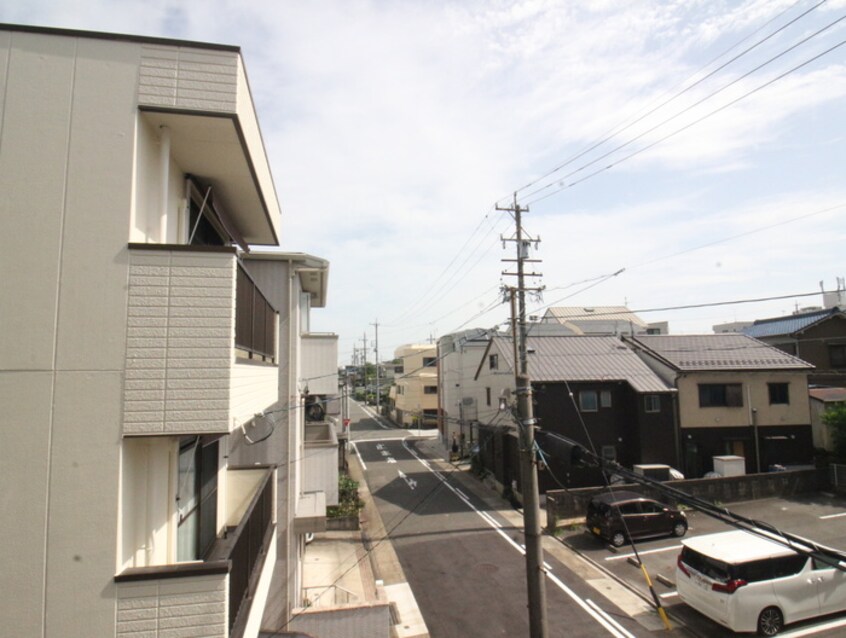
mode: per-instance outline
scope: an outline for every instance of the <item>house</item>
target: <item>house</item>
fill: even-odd
[[[389,397],[389,416],[398,425],[402,427],[435,426],[437,422],[438,399],[437,394],[438,381],[437,354],[437,346],[430,344],[411,344],[397,347],[394,357],[402,362],[395,365],[395,384],[391,389]]]
[[[558,324],[566,327],[570,334],[579,335],[626,335],[649,334],[667,334],[668,326],[666,322],[648,324],[627,308],[623,306],[596,306],[594,307],[554,307],[548,308],[540,323],[547,323]]]
[[[827,409],[836,405],[846,404],[846,388],[834,387],[823,387],[815,388],[809,389],[812,431],[813,429],[813,444],[815,448],[833,452],[835,448],[832,434],[829,428],[823,421],[823,416]]]
[[[488,348],[491,331],[482,329],[471,329],[441,337],[437,342],[438,374],[438,417],[439,437],[445,458],[466,457],[476,442],[477,424],[490,422],[498,413],[498,403],[485,396],[483,387],[471,382],[479,363],[481,352]],[[452,452],[454,442],[458,451]]]
[[[743,329],[743,333],[795,356],[799,357],[816,367],[810,375],[809,382],[813,385],[846,387],[846,313],[838,306],[828,308],[808,310],[787,316],[758,320],[751,325]]]
[[[277,253],[281,232],[279,207],[240,50],[230,46],[121,35],[1,25],[0,42],[4,73],[0,78],[0,200],[9,241],[0,253],[3,266],[0,350],[0,396],[6,409],[7,437],[0,449],[6,536],[2,558],[0,615],[8,636],[145,635],[257,636],[261,629],[282,630],[301,599],[298,585],[305,534],[321,529],[338,475],[309,473],[309,455],[321,466],[330,425],[314,408],[335,391],[330,381],[337,368],[337,338],[309,333],[308,309],[325,304],[328,264],[324,260],[296,253]]]
[[[808,394],[808,376],[814,367],[797,357],[745,335],[732,334],[683,336],[638,336],[628,340],[644,361],[668,384],[678,390],[678,421],[682,452],[682,471],[691,479],[713,470],[713,456],[734,455],[746,458],[746,472],[767,471],[770,467],[808,464],[814,460]]]
[[[651,370],[618,336],[530,336],[527,341],[527,364],[533,392],[534,414],[540,430],[573,439],[607,458],[628,466],[640,463],[662,463],[677,467],[678,459],[675,425],[675,390]],[[514,350],[511,336],[490,337],[486,350],[476,350],[477,367],[472,378],[462,380],[461,389],[466,396],[479,397],[478,445],[481,462],[504,488],[520,489],[515,421],[509,411],[515,402]],[[570,467],[563,460],[547,455],[541,459],[546,469],[538,473],[540,490],[602,484],[603,478],[596,469]]]

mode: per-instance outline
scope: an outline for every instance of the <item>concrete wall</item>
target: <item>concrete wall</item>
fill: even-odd
[[[329,610],[312,609],[296,610],[297,614],[288,627],[289,631],[298,631],[311,636],[320,636],[320,638],[388,638],[391,634],[391,621],[390,608],[387,603],[374,603],[369,605],[342,607]]]

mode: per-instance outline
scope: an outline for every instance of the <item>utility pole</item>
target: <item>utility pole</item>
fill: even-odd
[[[380,413],[380,402],[381,388],[380,381],[379,358],[378,335],[378,329],[379,325],[378,319],[372,324],[375,328],[375,355],[376,377],[376,409],[377,413]]]
[[[525,239],[522,226],[522,213],[529,210],[520,206],[515,191],[512,208],[498,208],[513,213],[516,225],[515,236],[502,241],[514,241],[517,246],[517,260],[504,260],[517,262],[517,273],[503,271],[503,275],[518,277],[517,289],[511,288],[512,328],[512,337],[517,344],[516,353],[520,361],[515,361],[515,375],[521,470],[529,616],[531,638],[547,638],[548,634],[546,611],[546,589],[540,518],[538,483],[534,433],[536,421],[533,414],[531,383],[527,367],[527,334],[525,296],[527,290],[540,292],[542,288],[525,288],[525,276],[540,277],[540,273],[525,273],[524,263],[540,261],[528,258],[529,248],[533,242],[536,247],[540,239]],[[514,330],[514,311],[515,291],[518,310],[517,324],[519,335]]]
[[[362,351],[363,361],[363,367],[364,389],[364,401],[365,407],[367,404],[367,369],[366,371],[367,360],[366,356],[367,352],[367,344],[366,329],[363,335],[363,347]]]

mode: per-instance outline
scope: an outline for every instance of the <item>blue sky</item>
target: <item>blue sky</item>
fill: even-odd
[[[395,346],[445,334],[459,327],[491,327],[507,318],[507,307],[496,303],[506,256],[498,237],[514,230],[506,214],[492,208],[525,185],[540,180],[517,195],[530,209],[523,222],[527,231],[543,239],[537,254],[547,291],[528,307],[541,313],[546,304],[592,306],[627,304],[636,310],[810,293],[846,274],[843,249],[846,232],[846,45],[825,53],[846,39],[846,1],[811,2],[686,0],[682,1],[393,2],[356,0],[313,2],[28,1],[0,7],[2,22],[162,36],[241,46],[283,212],[283,247],[324,257],[331,261],[328,307],[313,311],[313,328],[340,333],[342,363],[378,318],[382,359],[389,357]],[[773,316],[821,303],[819,295],[756,303],[642,313],[646,321],[668,321],[674,333],[708,332],[715,323]]]

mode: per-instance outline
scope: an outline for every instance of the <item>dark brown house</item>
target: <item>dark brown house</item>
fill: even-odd
[[[809,385],[846,387],[846,313],[837,307],[804,312],[788,316],[758,320],[743,330],[743,333],[798,357],[816,367],[809,376]]]

